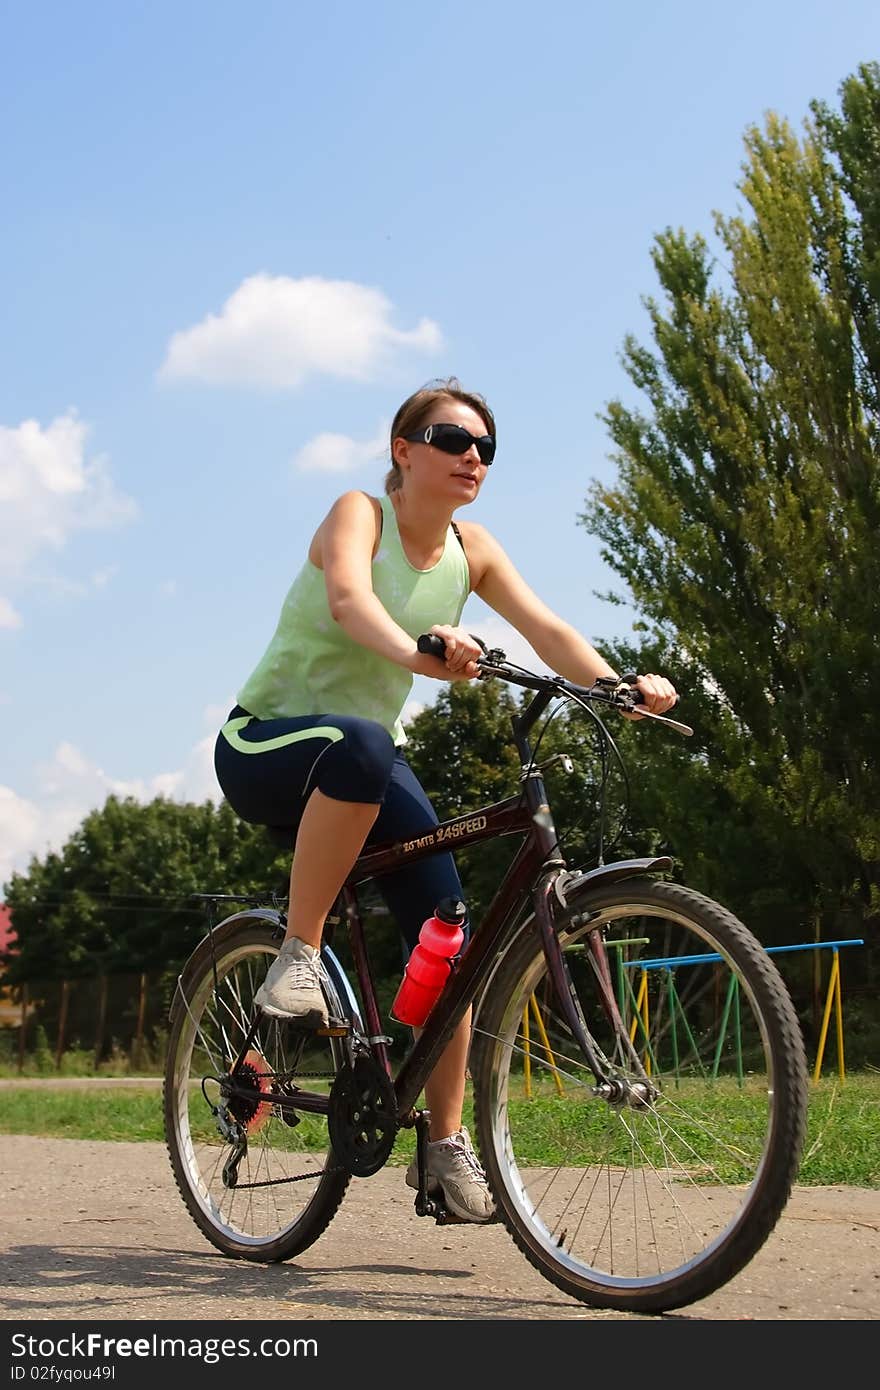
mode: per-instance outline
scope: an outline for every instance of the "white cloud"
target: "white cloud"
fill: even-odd
[[[137,510],[134,501],[115,490],[105,457],[86,458],[87,427],[71,409],[44,429],[36,420],[27,420],[14,428],[0,426],[0,627],[17,627],[22,622],[5,591],[24,583],[51,582],[33,572],[34,558],[43,553],[60,551],[74,531],[114,527],[130,520]],[[95,572],[90,583],[100,588],[113,571]],[[82,592],[82,586],[74,583],[73,591]]]
[[[460,626],[479,637],[491,648],[496,647],[503,650],[508,660],[538,674],[545,674],[548,670],[547,663],[538,656],[524,637],[506,621],[480,603],[480,612],[474,608],[472,599],[468,611],[463,615]]]
[[[309,472],[343,473],[351,472],[369,463],[375,463],[382,458],[387,445],[389,430],[388,426],[382,425],[373,439],[363,442],[342,434],[321,433],[306,443],[293,458],[293,465],[298,471]]]
[[[35,804],[19,796],[9,787],[0,785],[0,895],[14,868],[25,869],[32,853],[41,852],[45,832],[40,811]]]
[[[498,615],[475,595],[471,595],[466,604],[460,623],[464,630],[481,638],[489,648],[497,647],[503,650],[509,660],[539,674],[547,673],[547,663],[536,654],[526,640],[507,622]],[[403,719],[404,723],[422,708],[432,706],[443,689],[443,683],[424,676],[415,676],[411,698],[404,710]]]
[[[416,699],[410,699],[405,704],[401,714],[401,720],[404,725],[408,725],[421,713],[427,708],[427,704]]]
[[[297,279],[260,273],[245,279],[226,301],[218,314],[209,314],[201,323],[173,334],[159,376],[166,379],[194,379],[213,385],[237,385],[283,389],[297,388],[311,375],[326,375],[361,381],[374,380],[399,351],[436,352],[443,343],[438,325],[425,317],[411,330],[400,330],[391,325],[392,304],[380,290],[352,282],[312,277]]]
[[[19,628],[22,624],[22,620],[20,615],[9,600],[0,595],[0,628],[11,629]]]
[[[175,800],[201,802],[205,800],[221,801],[221,794],[213,769],[213,755],[216,736],[215,731],[199,741],[186,757],[183,767],[176,772],[159,774],[150,781],[148,794],[134,793],[141,800],[147,800],[159,795]]]
[[[92,807],[101,805],[110,793],[146,802],[158,796],[199,801],[209,798],[219,800],[220,796],[213,770],[214,732],[198,741],[187,755],[181,768],[173,771],[159,772],[148,778],[121,778],[108,775],[102,768],[88,760],[79,748],[67,742],[60,743],[52,759],[38,767],[39,784],[43,795],[51,799],[62,799],[83,807],[82,814]]]
[[[146,802],[161,796],[180,801],[222,800],[213,769],[213,751],[217,728],[234,702],[231,698],[222,705],[210,706],[203,713],[204,727],[210,731],[192,747],[178,770],[157,773],[149,778],[126,779],[110,776],[72,743],[60,742],[51,760],[37,767],[37,793],[30,799],[21,796],[9,787],[0,786],[0,894],[13,871],[25,871],[33,854],[42,858],[50,850],[58,851],[90,811],[102,806],[110,794]]]
[[[224,702],[206,706],[203,711],[202,719],[204,728],[209,731],[218,730],[227,716],[229,711],[236,703],[231,694]]]
[[[56,751],[55,760],[61,770],[76,777],[80,777],[87,773],[89,769],[86,760],[80,752],[74,745],[62,741]]]

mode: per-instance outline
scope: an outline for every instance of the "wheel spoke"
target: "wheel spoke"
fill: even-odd
[[[220,1081],[229,1062],[240,1056],[254,1013],[253,997],[278,949],[269,929],[248,927],[238,935],[215,943],[215,960],[203,954],[201,972],[192,972],[184,1005],[178,1009],[172,1026],[166,1075],[166,1135],[178,1186],[194,1219],[208,1237],[223,1250],[256,1259],[283,1257],[309,1245],[336,1210],[348,1180],[330,1161],[325,1118],[310,1113],[294,1117],[266,1098],[275,1075],[284,1078],[277,1090],[287,1093],[299,1084],[314,1090],[315,1080],[298,1080],[298,1075],[332,1079],[345,1057],[343,1041],[291,1030],[284,1020],[262,1017],[235,1077],[233,1093],[225,1095]],[[226,1184],[223,1171],[235,1152],[232,1140],[222,1134],[211,1106],[247,1141],[238,1161],[236,1185]],[[334,993],[331,1002],[337,1013],[342,1012]],[[333,992],[329,977],[324,987]]]
[[[805,1101],[803,1052],[793,1010],[767,957],[734,917],[679,886],[641,881],[640,891],[607,896],[601,914],[605,937],[627,943],[619,961],[611,944],[607,950],[618,1009],[596,987],[603,977],[582,927],[560,937],[570,978],[599,1057],[607,1058],[607,1073],[601,1085],[589,1070],[548,986],[543,952],[526,933],[501,969],[474,1028],[477,1065],[477,1126],[482,1155],[501,1213],[512,1233],[547,1275],[576,1296],[604,1306],[663,1308],[694,1299],[733,1275],[765,1239],[789,1193],[802,1141]],[[523,1011],[540,998],[540,1025],[532,1038],[522,1032]]]

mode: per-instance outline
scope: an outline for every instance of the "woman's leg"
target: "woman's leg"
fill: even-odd
[[[295,841],[291,871],[287,930],[279,952],[254,1000],[269,1015],[294,1018],[311,1027],[327,1022],[327,1011],[321,986],[320,942],[326,916],[355,861],[383,800],[394,761],[394,746],[387,730],[373,721],[328,715],[261,721],[236,708],[222,728],[215,750],[215,769],[226,798],[242,818],[277,830],[289,826],[291,842]]]
[[[426,1082],[425,1095],[430,1117],[427,1171],[429,1189],[435,1193],[441,1188],[446,1208],[462,1221],[485,1222],[493,1217],[494,1207],[485,1177],[462,1119],[471,1018],[469,1009]],[[410,950],[416,945],[421,925],[444,897],[462,898],[461,885],[452,855],[444,851],[376,880]],[[437,818],[424,791],[402,755],[398,751],[387,792],[370,840],[409,839],[425,833],[437,825]],[[407,1185],[418,1188],[418,1165],[414,1159],[406,1173]]]
[[[428,1189],[434,1192],[441,1188],[446,1209],[461,1220],[479,1223],[491,1220],[494,1214],[494,1205],[484,1172],[475,1152],[468,1132],[461,1121],[466,1074],[466,1063],[470,1037],[470,1009],[435,1066],[425,1086],[426,1099],[430,1113],[430,1137],[427,1149],[427,1167]],[[418,1166],[415,1158],[406,1173],[406,1183],[418,1189]]]
[[[377,883],[409,949],[414,948],[422,924],[444,897],[462,898],[462,887],[453,856],[444,851],[384,876]],[[425,1096],[430,1115],[430,1140],[437,1142],[461,1133],[470,1033],[471,1013],[469,1009],[436,1065],[425,1086]],[[437,817],[425,792],[402,753],[398,750],[388,789],[370,839],[413,838],[430,830],[437,824]]]
[[[438,1141],[459,1132],[462,1125],[462,1110],[465,1091],[467,1062],[470,1039],[471,1013],[470,1008],[434,1068],[425,1085],[425,1097],[430,1116],[430,1140]]]
[[[316,948],[320,946],[325,920],[363,846],[381,808],[374,804],[334,800],[316,788],[309,798],[297,831],[290,876],[288,919],[285,941],[296,938]]]

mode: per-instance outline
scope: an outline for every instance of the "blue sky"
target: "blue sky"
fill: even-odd
[[[632,614],[597,601],[593,591],[619,587],[576,518],[591,479],[614,477],[599,413],[610,398],[632,394],[618,358],[624,334],[646,335],[641,296],[654,291],[650,242],[667,224],[711,234],[712,210],[734,211],[744,129],[772,107],[800,126],[813,96],[835,102],[840,81],[879,50],[876,0],[646,5],[353,3],[55,3],[0,5],[0,719],[0,879],[61,842],[108,793],[216,797],[210,757],[216,726],[263,649],[312,533],[336,495],[351,486],[379,492],[385,467],[381,435],[400,401],[429,378],[453,373],[487,397],[499,421],[499,455],[471,516],[489,526],[542,598],[595,642],[628,631]],[[503,625],[473,599],[465,612],[472,629],[504,642]],[[415,700],[431,699],[429,682],[416,682]]]

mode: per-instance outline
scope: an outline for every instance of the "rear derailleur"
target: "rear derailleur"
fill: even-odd
[[[250,1051],[235,1072],[215,1079],[220,1082],[220,1098],[218,1104],[209,1104],[219,1135],[231,1148],[221,1171],[225,1188],[237,1187],[239,1166],[247,1152],[249,1137],[263,1127],[269,1115],[273,1114],[291,1128],[298,1125],[301,1120],[294,1107],[297,1088],[287,1076],[280,1076],[265,1070],[266,1064],[260,1055]],[[208,1100],[203,1080],[202,1090]]]

